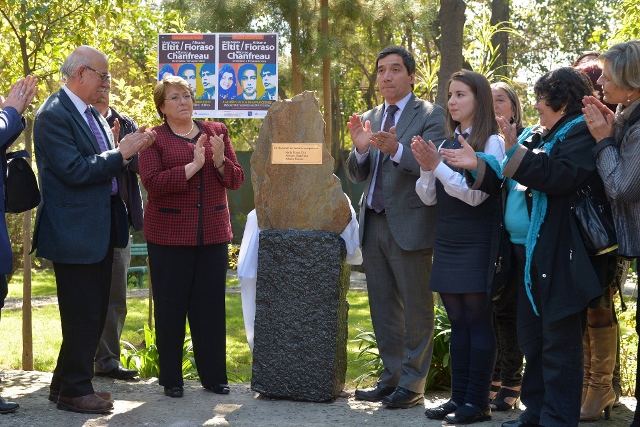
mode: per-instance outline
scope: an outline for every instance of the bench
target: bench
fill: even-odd
[[[144,280],[143,281],[144,274],[146,274],[148,270],[147,266],[130,266],[128,270],[128,276],[132,276],[136,277],[137,281],[137,288],[143,288]],[[146,258],[148,255],[147,247],[146,243],[131,243],[131,257],[137,256],[141,256]]]

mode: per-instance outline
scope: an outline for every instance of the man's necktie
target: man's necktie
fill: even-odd
[[[371,207],[378,213],[379,213],[385,210],[383,187],[383,170],[382,165],[384,153],[378,150],[377,173],[371,201]],[[399,109],[397,106],[392,104],[387,107],[387,112],[385,121],[382,130],[389,133],[390,128],[394,126],[395,122],[394,115]]]
[[[103,152],[108,150],[106,142],[95,118],[92,113],[90,105],[86,108],[85,113],[89,126],[92,132],[96,138],[102,153]],[[118,194],[118,187],[116,177],[111,177],[111,195],[115,195]]]

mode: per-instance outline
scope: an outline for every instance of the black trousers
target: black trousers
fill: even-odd
[[[188,317],[197,369],[201,382],[205,386],[227,383],[226,364],[226,336],[225,297],[226,275],[228,263],[228,249],[226,243],[200,246],[171,246],[159,245],[148,242],[150,270],[153,287],[153,299],[155,306],[156,340],[159,354],[160,372],[159,384],[165,387],[183,386],[181,366],[186,323]]]
[[[100,262],[91,264],[79,264],[53,263],[56,280],[58,300],[63,338],[50,389],[59,390],[61,396],[76,397],[95,393],[91,381],[94,375],[94,360],[99,340],[102,334],[108,310],[112,275],[113,248],[126,246],[128,230],[126,219],[126,209],[119,195],[111,195],[111,222],[109,226],[110,239],[108,248],[104,258]],[[106,232],[107,228],[100,228],[100,224],[96,224],[96,233]]]
[[[93,264],[72,264],[54,263],[59,307],[63,338],[56,366],[50,388],[60,391],[60,396],[73,397],[83,396],[94,392],[91,382],[94,375],[94,358],[99,339],[102,333],[108,308],[113,258],[113,248],[110,244],[106,257],[101,262]]]
[[[531,272],[532,284],[531,292],[540,316],[536,316],[526,292],[524,282],[525,248],[521,245],[515,245],[518,274],[518,300],[517,323],[518,342],[525,356],[526,364],[522,383],[521,398],[527,409],[520,415],[520,419],[529,423],[549,427],[564,426],[573,427],[578,425],[580,414],[584,359],[582,341],[586,310],[570,315],[551,323],[546,320],[544,314],[545,308],[542,304],[541,297],[543,291],[537,279],[537,273],[534,265]]]
[[[515,274],[511,274],[505,286],[500,299],[495,303],[494,307],[493,320],[497,343],[497,358],[492,380],[497,382],[501,382],[502,386],[512,387],[521,385],[522,381],[523,354],[518,345],[517,332],[517,312],[518,298],[517,293],[518,285],[516,279]]]

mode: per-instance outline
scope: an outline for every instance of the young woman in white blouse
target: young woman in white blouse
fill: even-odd
[[[451,323],[450,349],[452,373],[452,397],[444,404],[426,411],[426,417],[433,419],[443,419],[449,423],[464,424],[490,420],[489,393],[496,355],[496,342],[492,322],[492,308],[488,296],[488,277],[493,224],[498,200],[479,190],[471,190],[467,185],[462,169],[454,168],[441,159],[438,152],[443,148],[459,148],[463,139],[477,151],[492,155],[499,163],[504,157],[504,142],[498,134],[490,85],[484,75],[464,70],[452,74],[448,89],[447,117],[451,137],[443,141],[425,142],[419,136],[413,137],[412,150],[421,168],[421,176],[416,185],[416,192],[426,205],[437,205],[438,217],[436,232],[433,265],[430,281],[431,290],[440,294]]]

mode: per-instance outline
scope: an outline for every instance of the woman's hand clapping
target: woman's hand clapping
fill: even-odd
[[[475,150],[470,146],[462,136],[458,136],[458,140],[462,147],[459,149],[441,149],[440,153],[445,161],[450,165],[454,167],[470,170],[476,169],[478,164]]]
[[[437,149],[430,139],[427,144],[420,136],[414,136],[412,139],[411,149],[416,159],[422,170],[427,171],[431,171],[435,169],[441,161]]]

